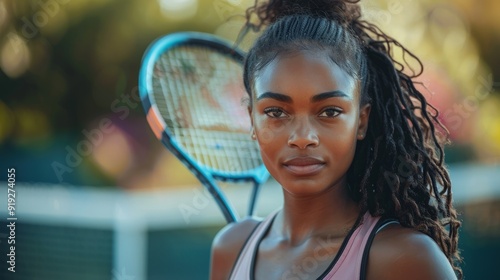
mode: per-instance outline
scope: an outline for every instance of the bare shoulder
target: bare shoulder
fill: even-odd
[[[261,220],[254,217],[248,217],[238,222],[229,224],[219,231],[212,243],[212,245],[210,275],[210,280],[217,280],[228,279],[234,264],[243,246],[250,235],[259,223]]]
[[[433,239],[426,235],[413,229],[405,228],[399,225],[391,225],[386,228],[377,234],[370,249],[367,273],[367,279],[406,279],[410,280],[414,279],[441,280],[456,279],[456,276],[452,268],[445,255]]]

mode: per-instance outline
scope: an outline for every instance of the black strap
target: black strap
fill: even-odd
[[[230,273],[229,276],[231,277],[234,271],[235,267],[239,260],[243,251],[247,245],[247,244],[257,229],[261,224],[264,221],[259,221],[253,229],[245,241],[238,254],[237,257],[234,262]]]
[[[389,224],[394,223],[399,223],[396,219],[390,218],[386,218],[382,217],[377,223],[372,230],[365,246],[363,253],[360,272],[360,280],[366,280],[367,269],[368,261],[369,254],[372,243],[376,235],[379,231],[382,228]]]

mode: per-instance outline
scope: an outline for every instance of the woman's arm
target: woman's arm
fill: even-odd
[[[212,280],[225,280],[229,278],[232,269],[236,261],[243,246],[253,230],[258,225],[259,221],[253,218],[247,218],[239,222],[229,224],[220,231],[213,240],[211,255],[210,278]]]

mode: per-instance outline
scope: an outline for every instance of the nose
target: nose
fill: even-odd
[[[288,146],[292,147],[296,147],[300,149],[305,149],[309,147],[315,147],[319,145],[319,138],[316,130],[310,122],[307,117],[301,117],[294,120],[290,135],[288,141]]]

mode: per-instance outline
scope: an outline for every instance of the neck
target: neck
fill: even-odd
[[[276,229],[281,232],[282,236],[292,244],[300,244],[312,238],[341,238],[345,237],[356,221],[360,213],[359,205],[349,197],[343,184],[338,184],[321,193],[305,196],[294,195],[284,191],[284,204],[283,211],[277,216],[277,225]]]

